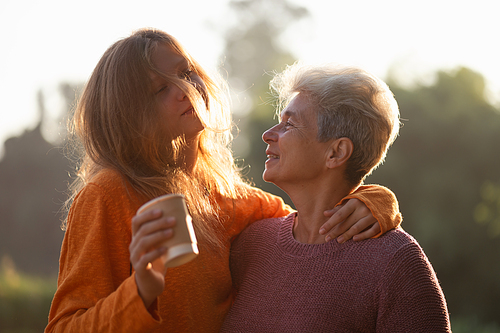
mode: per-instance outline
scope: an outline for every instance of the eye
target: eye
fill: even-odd
[[[289,129],[290,127],[294,127],[294,126],[291,122],[287,121],[284,122],[284,126],[283,126],[285,131]]]
[[[167,90],[168,86],[169,85],[164,85],[160,87],[156,92],[156,94],[160,94],[162,92]]]

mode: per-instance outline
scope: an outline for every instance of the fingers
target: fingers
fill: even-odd
[[[139,293],[146,307],[149,307],[159,294],[160,295],[164,288],[164,278],[166,271],[162,261],[158,259],[168,251],[168,248],[162,244],[173,236],[173,227],[176,223],[175,218],[167,216],[162,216],[161,210],[151,210],[137,215],[132,218],[132,239],[129,246],[130,258],[131,263],[136,273],[135,278]]]
[[[158,219],[162,216],[162,212],[159,208],[154,210],[146,211],[146,212],[139,214],[135,215],[132,219],[132,234],[135,235],[142,225],[154,219]]]
[[[331,215],[330,219],[321,227],[320,234],[324,234],[326,241],[337,238],[338,243],[342,243],[352,238],[356,235],[355,240],[362,240],[374,236],[380,232],[380,227],[370,211],[363,202],[357,199],[350,199],[332,215],[332,211],[326,211],[325,216]]]
[[[130,258],[132,264],[136,270],[146,269],[148,263],[161,256],[166,250],[162,246],[162,244],[173,236],[173,231],[172,227],[176,224],[175,218],[171,217],[163,217],[161,211],[152,211],[136,215],[132,220],[132,240],[129,246]]]
[[[139,233],[134,236],[131,243],[129,247],[131,261],[135,269],[135,262],[141,267],[142,257],[149,257],[149,253],[160,250],[162,251],[161,247],[163,243],[167,240],[172,237],[173,233],[172,229],[161,229],[149,234],[142,235],[142,233]],[[146,264],[149,262],[151,261],[147,261]]]
[[[141,271],[148,270],[152,268],[151,262],[152,263],[163,255],[168,251],[168,247],[159,247],[154,250],[146,253],[138,258],[136,258],[135,263],[134,269],[140,274]]]
[[[335,207],[333,210],[325,211],[325,216],[330,216],[329,220],[323,224],[319,231],[321,235],[326,235],[326,240],[328,241],[337,237],[348,229],[354,222],[351,220],[352,224],[347,224],[350,222],[347,220],[355,210],[356,206],[351,203],[350,199],[346,204],[339,206]]]
[[[165,247],[161,247],[145,254],[138,261],[134,263],[135,276],[138,292],[143,301],[147,309],[157,297],[163,292],[165,284],[164,278],[167,270],[163,265],[162,261],[157,259],[169,250]]]
[[[353,224],[348,230],[344,232],[336,238],[338,243],[342,243],[352,238],[357,235],[356,240],[361,240],[371,237],[364,237],[369,234],[370,236],[371,232],[367,232],[375,225],[378,226],[377,220],[371,217],[364,217]]]
[[[325,211],[324,214],[325,216],[330,217],[332,216],[345,205],[343,204],[338,206],[337,206],[330,210]]]
[[[356,241],[360,241],[366,239],[371,238],[377,235],[381,232],[381,229],[379,223],[375,223],[369,229],[365,230],[365,231],[353,236],[353,240]]]

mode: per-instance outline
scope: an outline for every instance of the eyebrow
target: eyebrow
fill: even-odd
[[[188,67],[192,66],[190,62],[184,57],[182,57],[178,62],[173,65],[174,72],[173,75],[175,75],[175,72],[179,71],[184,67]],[[166,81],[161,75],[157,75],[153,78],[152,79],[153,83],[157,86],[155,89],[161,88],[165,83]]]
[[[280,119],[281,119],[286,116],[290,117],[288,118],[293,118],[298,120],[299,121],[303,121],[304,119],[301,114],[295,111],[286,109],[288,110],[286,110],[280,114]]]

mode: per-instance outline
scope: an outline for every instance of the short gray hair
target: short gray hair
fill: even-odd
[[[296,63],[275,76],[270,83],[271,89],[277,94],[279,113],[290,102],[297,93],[305,94],[317,113],[318,121],[318,140],[322,142],[343,137],[349,138],[354,143],[354,150],[347,164],[346,179],[354,185],[358,185],[379,165],[384,161],[388,149],[398,135],[400,126],[398,106],[393,94],[385,83],[375,76],[360,68],[335,65],[330,65],[313,66]]]

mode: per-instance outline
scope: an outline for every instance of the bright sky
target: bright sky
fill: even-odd
[[[58,86],[61,81],[80,82],[86,81],[103,52],[115,41],[130,34],[135,28],[155,27],[174,35],[201,64],[213,69],[218,65],[224,44],[220,32],[231,18],[227,8],[228,0],[139,1],[119,0],[88,0],[84,1],[50,0],[0,0],[0,33],[1,37],[0,60],[0,144],[9,137],[21,134],[26,128],[33,128],[38,121],[36,94],[40,88],[45,93],[48,118],[55,119],[62,109]],[[289,31],[284,40],[298,58],[307,62],[323,62],[330,61],[358,65],[384,78],[389,67],[397,64],[403,80],[428,80],[431,73],[438,69],[450,69],[463,65],[481,73],[487,80],[491,98],[500,102],[500,48],[498,41],[500,26],[498,16],[499,0],[423,0],[416,2],[396,0],[352,0],[348,1],[292,0],[310,9],[312,16]],[[58,133],[47,133],[53,139]]]

